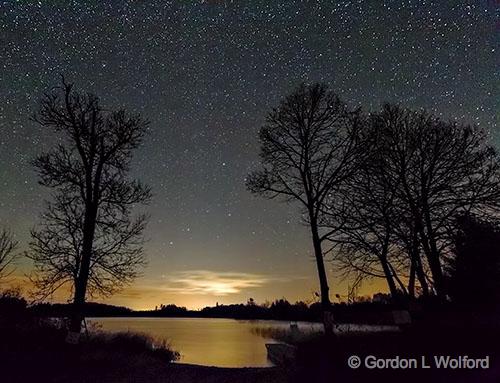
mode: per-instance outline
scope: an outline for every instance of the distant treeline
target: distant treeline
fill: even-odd
[[[172,304],[166,305],[161,305],[154,310],[141,310],[137,311],[124,307],[88,302],[85,306],[84,312],[86,317],[172,317],[209,318],[254,319],[319,322],[323,319],[320,302],[309,304],[302,302],[291,303],[284,299],[280,299],[268,304],[258,305],[251,300],[245,304],[232,304],[226,305],[220,304],[210,307],[206,307],[200,310],[192,310]],[[363,302],[345,303],[338,303],[333,305],[335,318],[338,322],[361,323],[389,323],[392,310],[401,307],[384,300],[368,300]],[[44,303],[32,306],[30,310],[34,315],[52,317],[67,317],[71,315],[72,304],[54,304]]]
[[[206,307],[200,310],[190,310],[185,307],[179,306],[174,304],[162,305],[153,310],[135,310],[125,307],[89,302],[85,304],[84,313],[86,317],[194,317],[221,318],[248,319],[304,320],[305,321],[316,321],[321,319],[321,312],[320,305],[316,303],[309,305],[303,302],[291,303],[284,299],[281,299],[265,305],[259,305],[250,301],[246,304],[232,304],[226,305],[220,304],[210,307]],[[72,304],[56,304],[44,303],[32,306],[31,310],[35,315],[57,317],[66,317],[71,314]]]

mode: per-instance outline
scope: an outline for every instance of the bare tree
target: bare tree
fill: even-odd
[[[33,119],[43,127],[52,129],[59,135],[58,142],[54,149],[41,155],[32,162],[40,177],[40,184],[53,189],[53,200],[47,203],[39,228],[32,231],[32,240],[28,254],[35,264],[34,283],[43,298],[68,283],[72,290],[74,307],[70,330],[77,333],[81,331],[82,309],[88,294],[109,294],[132,280],[137,274],[137,267],[144,263],[142,252],[142,235],[146,222],[146,215],[133,216],[133,209],[138,204],[147,203],[151,197],[150,189],[137,181],[128,179],[133,150],[141,144],[148,124],[138,115],[129,114],[122,110],[106,111],[100,107],[98,98],[94,95],[78,93],[63,78],[62,85],[44,97]]]
[[[400,291],[414,296],[417,280],[423,295],[429,295],[431,286],[438,295],[445,296],[446,290],[442,267],[450,252],[450,245],[456,230],[455,223],[457,214],[470,213],[487,216],[498,213],[500,190],[498,186],[500,170],[497,153],[488,143],[486,133],[475,127],[458,125],[452,122],[444,122],[424,112],[415,112],[391,105],[385,105],[381,112],[372,115],[361,136],[360,144],[363,148],[364,161],[359,161],[358,171],[334,197],[334,201],[324,203],[323,224],[339,228],[329,234],[329,240],[337,245],[336,259],[345,272],[354,274],[356,278],[371,277],[385,277],[392,295]]]
[[[322,224],[328,227],[338,227],[328,237],[329,241],[333,243],[336,250],[334,257],[335,264],[349,276],[355,273],[357,280],[366,277],[385,278],[392,296],[396,297],[402,290],[397,284],[397,276],[394,267],[391,263],[391,255],[398,251],[396,239],[395,202],[397,185],[391,184],[384,173],[383,158],[379,158],[377,151],[369,152],[375,147],[376,142],[365,141],[364,146],[369,154],[361,165],[358,171],[335,198],[337,200],[326,204]]]
[[[476,127],[460,125],[454,122],[444,122],[424,112],[413,112],[394,106],[386,105],[378,117],[379,128],[387,130],[392,150],[386,153],[395,172],[401,181],[401,198],[407,204],[408,212],[412,216],[419,239],[432,275],[433,287],[438,295],[443,296],[447,293],[441,264],[451,243],[456,215],[465,212],[471,212],[479,214],[490,214],[498,211],[500,192],[498,185],[500,172],[497,153],[488,143],[486,132]]]
[[[377,143],[373,142],[369,146],[379,152],[379,164],[367,174],[372,185],[361,194],[376,197],[353,202],[353,206],[363,213],[361,221],[369,223],[378,216],[367,208],[375,201],[382,202],[388,198],[392,198],[392,203],[386,207],[392,210],[392,217],[387,223],[393,226],[395,244],[407,253],[406,262],[409,268],[409,290],[413,291],[416,277],[425,295],[428,291],[428,278],[425,274],[425,264],[429,267],[433,288],[438,295],[444,296],[446,291],[442,265],[447,256],[453,235],[456,214],[469,213],[489,215],[498,213],[500,191],[498,187],[499,173],[498,155],[488,143],[486,133],[476,127],[458,125],[453,122],[444,122],[424,112],[415,112],[391,105],[385,105],[381,112],[372,116],[370,127],[376,133]],[[390,193],[373,187],[380,171],[384,174],[384,183],[391,186]],[[363,186],[363,182],[357,182],[349,192],[357,196],[356,190]],[[425,263],[421,257],[421,249],[425,257]],[[352,236],[354,231],[348,229],[348,234]]]
[[[325,313],[330,311],[329,287],[324,262],[322,244],[329,234],[322,231],[319,224],[323,204],[345,180],[352,176],[355,167],[356,137],[361,121],[359,110],[351,110],[332,92],[327,90],[327,86],[320,84],[309,85],[301,85],[280,103],[279,107],[274,109],[268,114],[266,124],[260,129],[261,157],[262,169],[255,171],[248,176],[247,185],[250,191],[268,198],[282,197],[286,202],[295,201],[301,203],[304,220],[310,229],[320,285],[322,306]],[[331,333],[332,327],[327,325],[324,330]]]
[[[393,178],[385,162],[384,149],[385,141],[367,118],[367,123],[360,134],[359,145],[363,150],[358,152],[359,157],[356,174],[348,180],[334,197],[325,203],[321,224],[326,227],[338,229],[329,232],[328,240],[333,244],[334,252],[333,259],[335,264],[343,273],[346,278],[353,278],[360,283],[365,278],[385,278],[393,299],[408,291],[397,273],[401,270],[401,248],[396,236],[400,229],[399,210],[397,195],[399,185],[397,178]]]
[[[4,280],[14,272],[14,263],[18,255],[16,251],[18,243],[13,237],[12,233],[5,228],[0,230],[0,281]]]

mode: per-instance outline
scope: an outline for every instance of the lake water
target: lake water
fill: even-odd
[[[207,318],[89,318],[90,322],[99,323],[105,331],[130,331],[146,333],[154,337],[167,340],[175,351],[180,352],[181,356],[180,362],[211,366],[234,367],[263,367],[273,365],[267,359],[267,352],[264,343],[273,343],[272,339],[266,339],[252,332],[252,328],[263,327],[289,328],[290,322],[278,321],[217,319]],[[321,325],[298,322],[299,329],[306,331],[314,329],[321,329]]]

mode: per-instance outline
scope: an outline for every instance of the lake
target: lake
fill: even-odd
[[[290,321],[244,320],[205,318],[89,318],[90,322],[100,324],[105,331],[127,331],[142,332],[168,341],[174,350],[180,352],[181,356],[179,362],[210,366],[233,367],[265,367],[273,365],[267,359],[265,344],[275,342],[270,339],[266,339],[252,332],[252,328],[263,327],[289,328]],[[306,331],[314,329],[321,329],[321,325],[299,322],[298,325],[300,329]]]

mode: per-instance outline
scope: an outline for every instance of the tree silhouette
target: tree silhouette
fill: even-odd
[[[302,207],[303,217],[310,229],[320,285],[322,306],[326,313],[330,309],[329,288],[324,264],[322,244],[327,237],[327,233],[323,233],[319,225],[322,205],[342,183],[352,175],[355,168],[356,137],[360,124],[360,111],[351,110],[332,92],[324,84],[315,84],[310,86],[302,85],[296,89],[268,114],[265,125],[261,128],[259,136],[261,144],[260,153],[262,168],[250,174],[247,179],[247,186],[250,191],[271,199],[279,196],[287,202],[298,201]],[[325,331],[332,332],[331,326],[325,326]]]
[[[356,172],[348,181],[337,195],[333,195],[332,201],[327,201],[322,219],[324,226],[338,228],[330,233],[328,240],[335,244],[337,250],[334,259],[336,265],[348,276],[356,275],[354,279],[361,283],[362,279],[367,277],[385,278],[392,296],[397,296],[405,287],[396,285],[400,282],[396,274],[394,266],[391,262],[391,254],[397,251],[396,232],[398,223],[396,219],[397,211],[397,203],[396,199],[398,184],[393,182],[384,163],[383,150],[379,147],[383,145],[377,132],[365,125],[360,140],[360,144],[364,149]]]
[[[392,105],[385,105],[374,121],[384,140],[388,142],[384,155],[395,182],[399,182],[399,197],[405,206],[404,215],[411,218],[432,276],[434,291],[441,297],[446,296],[446,289],[442,266],[444,258],[449,250],[454,231],[455,216],[462,212],[473,212],[479,214],[491,214],[493,210],[498,210],[500,191],[498,185],[500,172],[497,153],[488,143],[486,133],[477,127],[460,125],[454,122],[445,122],[423,111],[415,112]]]
[[[150,189],[139,182],[128,179],[132,152],[141,144],[148,123],[139,116],[123,111],[106,111],[102,109],[96,96],[77,92],[62,78],[62,85],[44,97],[33,119],[43,127],[52,129],[59,135],[57,144],[52,150],[37,157],[33,162],[39,176],[41,185],[51,188],[53,197],[42,214],[40,226],[32,231],[32,241],[27,255],[34,261],[36,271],[33,280],[41,297],[45,297],[68,283],[72,288],[74,310],[70,330],[79,333],[81,329],[82,310],[87,294],[110,294],[137,276],[137,267],[144,263],[142,252],[142,233],[146,223],[146,215],[133,216],[133,209],[137,204],[146,203],[150,200]]]
[[[498,245],[500,241],[500,228],[497,222],[482,220],[470,215],[462,215],[457,218],[457,232],[454,238],[453,251],[454,256],[448,261],[447,272],[449,276],[449,294],[454,301],[463,305],[484,308],[490,306],[498,306],[498,300],[500,296],[500,251]]]
[[[13,265],[18,255],[16,251],[18,243],[13,237],[11,232],[4,228],[0,230],[0,282],[12,274],[14,271]]]
[[[348,271],[354,271],[358,278],[365,276],[386,277],[392,295],[397,289],[414,296],[417,280],[424,295],[430,294],[430,283],[436,294],[442,297],[446,296],[446,280],[443,270],[443,264],[450,255],[452,241],[456,232],[456,214],[472,213],[486,218],[498,213],[500,197],[500,171],[497,152],[488,144],[486,133],[477,127],[460,125],[454,122],[445,122],[423,111],[413,111],[387,104],[380,111],[371,115],[362,136],[360,143],[365,161],[359,161],[359,170],[340,191],[339,196],[335,196],[336,203],[326,203],[324,217],[327,226],[332,223],[341,229],[331,233],[329,240],[340,244],[338,257]],[[405,278],[408,282],[408,288],[403,282]]]

